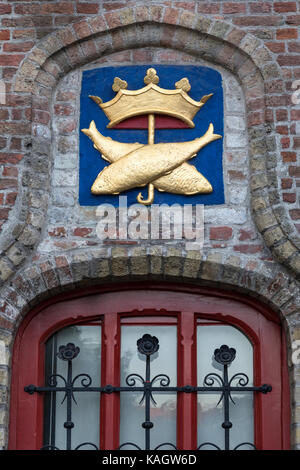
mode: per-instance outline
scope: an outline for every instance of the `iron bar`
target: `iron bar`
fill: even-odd
[[[209,393],[213,392],[221,394],[218,404],[223,400],[224,406],[222,429],[224,429],[224,450],[230,450],[230,432],[232,425],[230,418],[230,399],[234,405],[231,393],[249,392],[268,393],[272,390],[271,385],[264,384],[260,386],[247,386],[249,381],[247,375],[243,373],[236,374],[229,379],[228,374],[228,367],[235,358],[236,352],[233,348],[223,345],[214,351],[214,359],[224,367],[222,376],[215,373],[207,374],[203,381],[203,387],[187,385],[180,387],[169,386],[170,378],[165,374],[160,374],[151,379],[151,367],[150,356],[159,350],[159,342],[157,338],[148,334],[146,334],[136,342],[138,351],[146,357],[145,378],[137,374],[132,373],[127,376],[125,381],[128,386],[115,386],[109,385],[97,387],[92,386],[92,378],[87,374],[82,373],[73,378],[72,373],[72,362],[78,355],[80,351],[73,343],[69,343],[65,346],[60,346],[56,356],[62,360],[67,361],[67,379],[56,373],[50,376],[48,380],[49,385],[41,387],[29,385],[23,389],[29,394],[38,393],[50,393],[55,394],[59,392],[65,393],[62,403],[66,400],[67,410],[64,425],[66,432],[66,449],[70,450],[72,446],[72,430],[74,426],[72,419],[72,402],[76,402],[74,393],[80,392],[92,392],[109,394],[123,392],[139,392],[143,393],[140,404],[145,400],[145,419],[142,425],[145,435],[145,450],[151,450],[151,430],[154,425],[151,419],[150,407],[151,403],[156,403],[152,394],[156,392],[197,393]],[[198,446],[198,450],[206,446],[221,450],[215,443],[205,442]],[[94,443],[85,442],[76,446],[76,450],[86,446],[99,449]],[[140,449],[136,443],[127,442],[120,445],[119,449],[129,446]],[[58,449],[51,438],[51,444],[45,444],[43,449]],[[255,448],[254,444],[247,442],[236,445],[234,449],[238,449],[245,445]],[[157,445],[156,450],[166,445],[176,449],[175,445],[171,443],[165,443]],[[64,386],[57,386],[57,378],[63,381]],[[81,377],[81,386],[73,385]],[[233,380],[238,380],[239,386],[232,386]],[[136,387],[136,380],[140,381],[142,385]],[[215,382],[219,382],[222,386],[215,386]],[[160,386],[153,385],[160,380]]]

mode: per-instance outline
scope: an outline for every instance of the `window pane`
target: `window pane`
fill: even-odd
[[[72,360],[72,375],[73,381],[78,374],[88,374],[92,380],[91,386],[100,387],[101,343],[101,326],[97,325],[93,326],[74,326],[68,327],[58,332],[48,341],[47,350],[48,352],[46,361],[51,362],[52,355],[52,372],[48,373],[50,367],[48,366],[47,376],[54,374],[59,374],[67,380],[68,368],[68,361],[62,360],[56,357],[59,347],[69,343],[73,343],[80,348],[79,355]],[[71,420],[74,424],[71,435],[72,435],[71,448],[74,449],[79,445],[85,442],[91,442],[98,447],[99,443],[100,395],[98,392],[74,392],[74,399],[77,401],[72,400],[72,415]],[[67,420],[67,399],[62,403],[65,395],[64,392],[58,392],[52,395],[52,399],[48,398],[48,407],[46,403],[46,413],[48,413],[49,430],[48,434],[49,438],[45,441],[45,445],[49,444],[54,445],[60,449],[66,449],[66,431],[64,424]],[[84,376],[77,378],[74,382],[74,387],[81,387],[89,382],[88,378],[83,382]],[[57,388],[65,385],[63,379],[57,377]],[[81,449],[93,449],[89,446],[85,446]]]
[[[145,334],[149,334],[158,338],[159,342],[159,350],[151,356],[150,369],[150,380],[160,374],[166,374],[170,379],[170,386],[177,386],[177,328],[174,326],[144,326],[123,326],[121,340],[121,385],[126,385],[126,377],[130,374],[138,374],[145,380],[146,360],[146,356],[137,352],[137,340]],[[156,392],[153,397],[157,404],[155,405],[151,402],[150,420],[154,425],[150,432],[150,448],[154,449],[159,445],[166,442],[176,445],[176,406],[177,400],[176,393]],[[145,399],[141,405],[139,403],[142,397],[142,393],[138,392],[122,392],[121,399],[120,444],[131,442],[137,445],[142,449],[145,449],[145,432],[141,424],[145,421]],[[141,381],[136,380],[135,386],[142,386]],[[153,386],[161,386],[159,379]],[[127,446],[123,449],[133,449],[133,446]],[[161,449],[170,449],[170,446],[165,446]]]
[[[232,363],[228,366],[228,375],[229,381],[235,374],[240,373],[246,374],[250,380],[247,386],[253,386],[253,349],[252,345],[245,335],[236,328],[226,325],[216,325],[207,326],[203,325],[197,327],[197,364],[198,386],[203,386],[203,382],[206,375],[212,373],[220,375],[223,379],[223,365],[214,360],[214,350],[219,349],[221,345],[226,345],[236,350],[236,356]],[[224,430],[221,425],[224,421],[224,399],[218,404],[221,394],[219,393],[198,393],[198,446],[205,442],[211,442],[224,450]],[[230,449],[244,442],[254,443],[253,397],[253,393],[249,392],[238,392],[231,395],[235,405],[230,400],[229,411],[229,418],[232,423],[232,427],[230,430]],[[221,386],[220,381],[216,380],[213,386],[217,387]],[[231,385],[239,387],[238,380],[234,380]],[[251,449],[251,446],[244,446],[239,449]],[[212,449],[212,446],[206,446],[201,449]]]

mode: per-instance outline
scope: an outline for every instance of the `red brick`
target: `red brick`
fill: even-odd
[[[276,110],[276,120],[279,121],[284,121],[288,120],[288,113],[286,109],[280,109]]]
[[[5,203],[8,205],[14,205],[18,194],[17,192],[11,192],[7,194],[6,197]]]
[[[0,189],[14,188],[17,187],[17,180],[15,179],[6,178],[2,178],[0,181]]]
[[[15,29],[12,33],[12,38],[15,39],[19,39],[34,38],[35,36],[35,30],[33,29]]]
[[[177,8],[187,9],[186,10],[194,11],[195,7],[194,2],[185,2],[178,1],[174,3]]]
[[[72,276],[69,264],[67,258],[64,256],[56,256],[55,259],[56,266],[61,274],[71,280],[72,278]]]
[[[74,29],[76,33],[79,38],[85,38],[91,35],[91,30],[89,27],[88,23],[84,20],[79,22],[78,22],[73,25],[73,29]]]
[[[78,13],[87,14],[97,14],[99,9],[99,5],[95,3],[77,3],[77,11]]]
[[[18,69],[15,67],[3,67],[2,72],[2,78],[5,80],[11,80],[16,74]]]
[[[288,137],[285,137],[281,138],[281,147],[284,148],[289,148],[290,146],[290,139]]]
[[[106,25],[104,20],[102,16],[99,15],[99,16],[89,18],[89,24],[93,32],[95,33],[99,32],[107,30],[106,29]]]
[[[73,234],[75,236],[83,237],[87,237],[92,231],[93,230],[92,228],[78,227],[74,229]]]
[[[246,175],[241,171],[233,170],[228,170],[228,175],[230,179],[239,180],[239,181],[244,180],[246,179]]]
[[[0,6],[0,15],[6,15],[11,13],[12,11],[11,6],[8,5],[4,3],[1,3]]]
[[[293,179],[291,178],[282,178],[281,181],[281,188],[284,189],[290,189],[292,187],[293,183]]]
[[[300,137],[294,137],[293,142],[293,148],[297,149],[300,148]]]
[[[16,54],[0,54],[0,66],[18,66],[23,59],[24,57],[24,55]]]
[[[7,330],[11,330],[11,331],[15,329],[15,321],[11,321],[6,318],[4,318],[0,317],[0,327]],[[2,312],[5,313],[5,310],[8,305],[6,303],[1,309]]]
[[[7,139],[3,137],[0,137],[0,149],[2,149],[6,147],[7,143]]]
[[[266,98],[266,102],[267,106],[274,107],[287,106],[290,102],[290,96],[288,95],[283,95],[285,94],[278,96],[269,96]]]
[[[31,41],[27,42],[22,41],[20,42],[5,43],[3,46],[3,52],[27,52],[32,49],[33,45],[34,47],[34,42]]]
[[[20,151],[22,147],[22,140],[23,139],[17,138],[12,137],[11,139],[10,146],[10,150],[18,150]]]
[[[68,101],[75,100],[76,96],[77,95],[73,92],[67,91],[58,91],[57,95],[56,96],[56,100],[59,101]]]
[[[1,109],[0,107],[0,120],[7,120],[9,118],[9,114],[7,109]]]
[[[214,227],[210,228],[210,239],[213,240],[228,240],[232,237],[232,233],[233,231],[231,227],[224,226],[222,227]]]
[[[37,18],[37,16],[48,12],[42,10],[47,7],[48,4],[41,6],[40,4],[31,2],[26,4],[24,3],[19,5],[15,5],[15,14],[24,16],[23,17],[23,21],[19,18],[11,20],[13,22],[12,26],[28,26],[28,25],[32,26],[32,24],[33,20],[29,18],[24,18],[28,15],[32,15],[32,16]],[[47,25],[49,25],[49,20],[48,18]],[[44,24],[40,24],[39,26],[44,26]],[[51,24],[51,19],[50,22]]]
[[[289,169],[289,175],[293,177],[298,177],[299,179],[300,175],[300,166],[290,166]]]
[[[10,38],[10,31],[8,30],[0,30],[0,38],[1,42],[3,40],[9,40]]]
[[[248,101],[247,106],[248,104],[248,110],[250,111],[254,111],[262,109],[265,103],[265,99],[263,98],[259,98],[257,99],[251,99],[251,101]]]
[[[17,177],[18,175],[18,169],[15,167],[4,167],[3,172],[3,176],[10,177]]]
[[[121,20],[120,22],[119,14],[118,16],[117,12],[110,12],[112,13],[107,13],[104,15],[108,25],[111,28],[117,27],[122,25]]]
[[[69,267],[69,264],[67,258],[64,256],[58,256],[56,257],[55,258],[56,265],[58,268],[65,267]]]
[[[300,25],[300,15],[289,15],[287,16],[286,16],[285,20],[286,24],[296,25]]]
[[[298,109],[292,109],[291,112],[291,120],[295,120],[296,121],[300,120],[300,110]]]
[[[248,125],[249,127],[256,126],[265,122],[265,118],[264,113],[260,112],[253,112],[248,114]]]
[[[21,109],[13,109],[12,112],[12,118],[14,121],[21,120],[23,115],[23,110]]]
[[[239,238],[240,241],[251,240],[256,238],[256,234],[254,230],[248,230],[240,229],[239,232],[240,235]]]
[[[134,50],[133,53],[133,62],[135,63],[137,62],[142,63],[151,63],[153,60],[153,52],[148,50],[138,49],[140,50]]]
[[[207,2],[206,4],[205,2],[202,4],[198,3],[197,9],[198,13],[207,14],[216,14],[220,12],[220,4],[218,3],[211,3]]]
[[[50,262],[43,262],[45,263],[40,263],[39,267],[44,279],[46,284],[48,288],[56,287],[57,285],[57,283],[55,273]]]
[[[42,6],[38,5],[39,7],[39,13],[44,14],[54,13],[59,14],[70,14],[74,12],[74,7],[73,2],[69,1],[64,1],[66,2],[50,3],[51,2],[42,5]]]
[[[297,10],[296,2],[275,2],[274,5],[274,11],[278,13],[283,13],[296,12]]]
[[[6,99],[6,105],[9,106],[17,106],[21,107],[28,106],[31,104],[31,101],[29,97],[27,97],[15,94],[7,94]]]
[[[262,252],[263,248],[263,246],[261,245],[253,245],[250,244],[246,245],[240,245],[234,246],[234,251],[237,251],[241,253],[248,254],[253,254],[257,253]]]
[[[12,153],[0,152],[0,164],[6,163],[15,164],[19,163],[22,160],[24,156],[24,154],[20,153]]]
[[[32,116],[33,122],[37,122],[41,124],[48,124],[50,120],[50,114],[47,112],[39,110],[33,110],[32,112]]]
[[[289,42],[288,45],[288,51],[291,52],[296,53],[300,53],[300,43],[298,42]]]
[[[232,19],[233,23],[239,26],[274,26],[279,25],[281,20],[279,16],[265,15],[261,15],[263,16],[249,16],[237,17]]]
[[[164,21],[167,23],[172,24],[176,24],[178,19],[179,13],[178,9],[170,8],[166,8],[164,16]]]
[[[116,2],[114,1],[110,3],[103,3],[103,6],[104,10],[108,11],[117,9],[124,8],[126,6],[126,2]]]
[[[297,161],[297,157],[296,152],[284,151],[282,152],[281,153],[282,159],[284,163],[291,162],[295,162]]]
[[[296,194],[294,193],[283,193],[283,201],[289,203],[295,203],[296,199]]]
[[[0,219],[3,220],[7,220],[8,218],[9,211],[12,209],[8,208],[0,208]]]
[[[279,55],[277,60],[280,65],[285,66],[295,66],[300,65],[300,55]]]
[[[68,121],[61,125],[61,129],[60,130],[62,134],[67,133],[67,134],[73,132],[76,128],[76,121],[74,120],[68,120]]]
[[[62,105],[57,104],[57,105],[54,106],[55,114],[58,115],[70,115],[74,113],[74,109],[72,106]]]
[[[279,40],[288,39],[297,39],[298,35],[297,29],[295,28],[283,28],[285,29],[281,29],[277,30],[276,34],[276,38]]]
[[[276,127],[276,132],[279,134],[284,135],[288,135],[289,131],[288,126],[283,125],[279,125],[277,126]]]
[[[290,217],[293,219],[291,220],[296,220],[300,219],[300,209],[293,209],[289,211]]]
[[[81,17],[76,14],[74,15],[62,15],[56,16],[52,19],[54,19],[54,25],[57,26],[66,26],[77,21],[81,19]]]
[[[285,43],[273,42],[269,42],[265,44],[272,52],[276,53],[280,53],[285,52]]]
[[[250,12],[253,13],[268,13],[272,11],[272,3],[270,2],[259,2],[255,3],[250,3]]]
[[[65,237],[67,233],[65,227],[56,227],[49,231],[48,233],[50,237]]]
[[[274,114],[272,109],[267,109],[265,114],[265,118],[266,122],[271,123],[275,122],[274,121]]]
[[[238,3],[229,2],[227,3],[223,3],[223,14],[227,14],[244,13],[246,12],[246,5],[241,3],[242,4]]]

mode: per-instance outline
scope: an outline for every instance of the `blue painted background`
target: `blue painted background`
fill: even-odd
[[[162,142],[179,142],[192,140],[203,135],[211,122],[214,126],[214,132],[223,136],[223,95],[221,75],[217,71],[201,66],[186,66],[152,65],[108,67],[84,71],[82,78],[82,86],[80,102],[80,129],[89,127],[91,120],[95,121],[98,130],[104,135],[118,141],[131,143],[136,142],[147,143],[147,130],[121,129],[107,129],[108,120],[101,108],[91,99],[89,95],[99,96],[105,102],[113,98],[116,94],[112,89],[113,80],[117,76],[127,81],[129,91],[141,88],[145,85],[143,81],[148,68],[155,67],[159,80],[159,87],[170,89],[175,89],[175,83],[184,77],[188,77],[191,87],[189,94],[194,100],[199,101],[203,96],[213,92],[213,95],[196,115],[193,121],[195,125],[195,129],[163,129],[155,131],[155,143]],[[209,144],[198,153],[197,157],[191,159],[189,163],[193,165],[206,177],[213,187],[213,192],[209,194],[202,194],[191,196],[186,196],[160,192],[155,190],[154,204],[198,204],[215,205],[224,203],[224,195],[222,159],[223,138]],[[119,202],[119,196],[113,195],[93,195],[90,189],[98,174],[109,163],[102,159],[99,152],[94,148],[91,140],[80,131],[80,162],[79,201],[80,205],[91,206],[109,203],[117,206]],[[120,194],[127,196],[128,206],[136,202],[136,197],[142,188],[137,188]],[[147,186],[141,190],[143,195],[147,199]]]

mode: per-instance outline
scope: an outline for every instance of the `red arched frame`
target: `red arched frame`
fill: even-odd
[[[197,385],[196,356],[196,318],[215,320],[235,326],[245,333],[254,346],[254,385],[272,384],[272,392],[266,395],[259,393],[255,394],[254,406],[255,422],[255,444],[258,449],[290,449],[289,424],[290,420],[289,391],[285,341],[280,322],[276,314],[254,299],[231,292],[180,285],[139,283],[135,284],[124,284],[87,289],[62,295],[42,303],[28,314],[18,330],[13,351],[9,441],[9,449],[38,449],[42,447],[43,425],[43,395],[37,393],[30,395],[24,391],[24,386],[31,384],[44,386],[44,361],[46,341],[55,331],[72,324],[102,319],[102,384],[120,385],[120,327],[122,323],[132,322],[158,324],[171,324],[177,321],[178,329],[178,386]],[[197,422],[197,401],[196,394],[179,393],[177,415],[177,448],[187,450],[197,448],[196,436]],[[101,405],[100,449],[116,449],[119,444],[119,397],[116,392],[110,395],[102,394]]]

